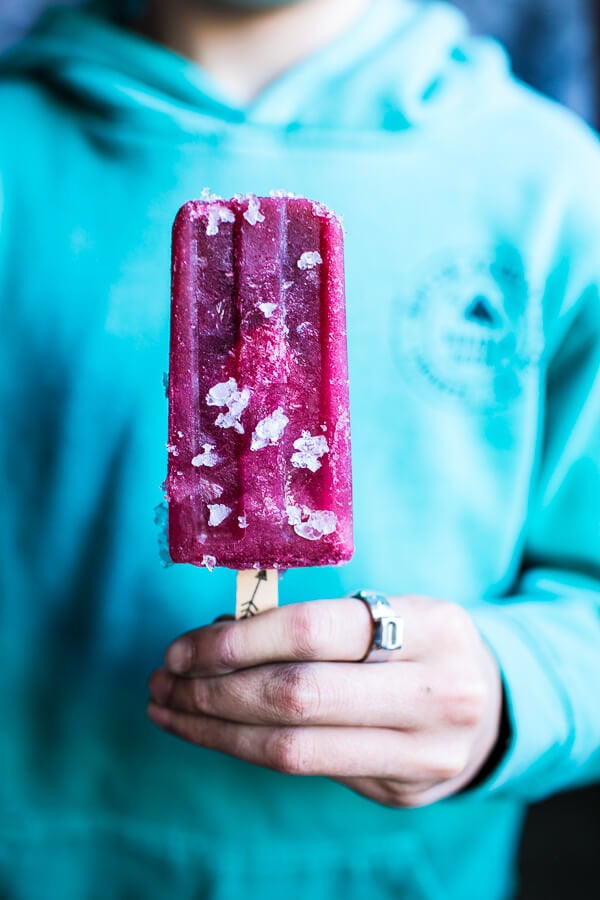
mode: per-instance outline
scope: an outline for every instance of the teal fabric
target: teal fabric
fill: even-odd
[[[281,77],[247,108],[235,107],[194,64],[86,13],[62,10],[48,15],[27,42],[2,59],[0,80],[0,323],[2,430],[1,574],[0,893],[11,900],[125,898],[402,898],[500,900],[513,894],[515,847],[526,801],[599,777],[600,477],[599,151],[595,137],[572,116],[513,82],[499,46],[469,37],[462,17],[446,5],[375,0],[366,16],[335,43]],[[166,468],[166,403],[161,382],[168,363],[170,225],[179,206],[206,186],[222,194],[283,188],[324,200],[345,218],[357,551],[347,567],[289,572],[281,583],[284,602],[339,596],[359,587],[446,597],[468,607],[500,662],[514,735],[503,761],[488,782],[471,792],[418,811],[381,808],[330,781],[281,776],[178,742],[145,719],[146,679],[172,637],[232,609],[234,572],[160,567],[155,513]]]

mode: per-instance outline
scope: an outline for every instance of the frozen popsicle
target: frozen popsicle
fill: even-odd
[[[172,560],[208,567],[222,566],[255,572],[344,563],[353,553],[350,440],[342,229],[338,218],[320,203],[287,195],[247,196],[225,201],[217,198],[187,202],[174,223],[171,322],[167,499],[169,503],[169,547]]]

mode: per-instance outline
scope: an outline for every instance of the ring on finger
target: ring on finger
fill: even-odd
[[[350,596],[362,601],[369,611],[372,624],[372,633],[370,646],[360,662],[383,662],[388,660],[393,652],[401,650],[403,645],[404,622],[402,617],[397,615],[385,595],[369,590],[360,590]]]

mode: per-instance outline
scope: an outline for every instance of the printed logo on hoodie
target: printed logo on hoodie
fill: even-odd
[[[538,294],[530,289],[522,262],[512,248],[499,248],[490,252],[455,250],[446,252],[431,259],[408,280],[406,294],[395,306],[393,328],[394,356],[406,380],[432,398],[442,396],[476,412],[500,411],[507,408],[520,396],[524,385],[539,359],[541,346],[541,313]]]

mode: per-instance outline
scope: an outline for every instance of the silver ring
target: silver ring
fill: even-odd
[[[396,615],[386,596],[370,590],[360,590],[350,596],[363,601],[368,608],[372,622],[372,638],[370,647],[361,661],[376,662],[382,662],[388,660],[392,652],[402,650],[404,625],[402,617]]]

